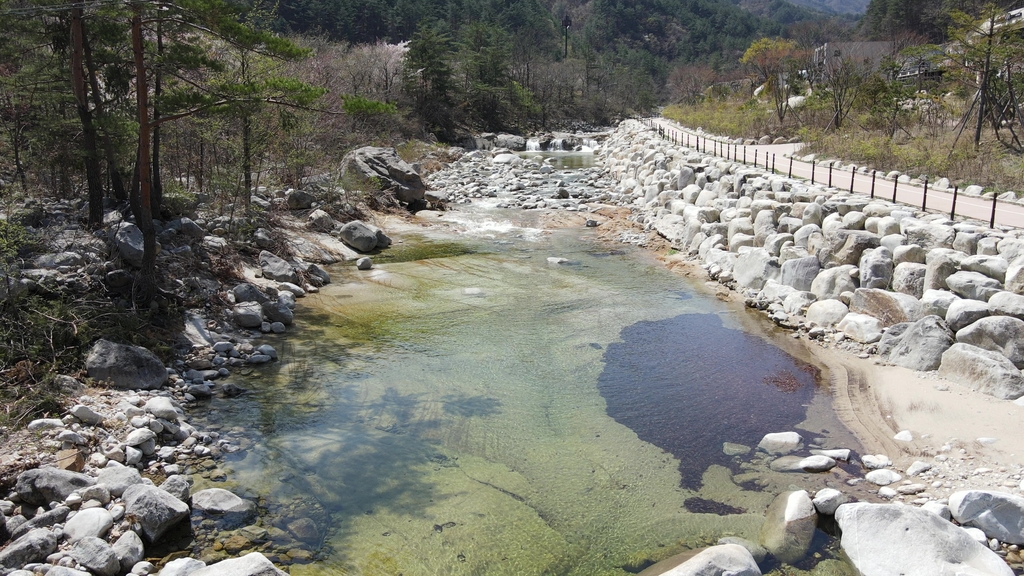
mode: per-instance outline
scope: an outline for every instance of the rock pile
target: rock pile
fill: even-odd
[[[193,492],[193,473],[213,482],[227,479],[216,460],[246,447],[249,441],[212,430],[202,431],[185,420],[187,405],[218,390],[229,396],[242,390],[230,384],[218,386],[212,381],[233,365],[260,363],[277,357],[271,346],[218,342],[205,353],[194,353],[191,367],[181,373],[162,367],[149,369],[149,351],[100,341],[91,353],[107,382],[120,382],[124,385],[81,395],[63,418],[34,420],[28,426],[24,450],[4,462],[31,467],[41,453],[56,452],[55,465],[28,469],[17,476],[14,489],[0,499],[0,574],[24,576],[41,570],[72,576],[106,576],[155,574],[157,568],[143,558],[194,544],[207,562],[258,549],[274,559],[309,559],[310,528],[294,520],[295,531],[263,528],[254,503],[218,487]],[[281,574],[266,556],[255,552],[241,558],[212,564],[215,574]],[[160,573],[181,574],[200,573],[206,562],[190,558],[168,564]],[[130,386],[131,378],[159,380],[164,386]],[[146,360],[143,367],[118,363],[119,358]],[[304,521],[317,534],[316,524],[305,517]],[[84,390],[80,382],[66,387]]]
[[[1018,230],[991,229],[979,223],[953,222],[942,215],[923,212],[880,199],[786,178],[771,172],[666,143],[636,122],[625,122],[599,150],[605,173],[616,181],[609,200],[634,208],[636,219],[668,240],[675,248],[700,260],[712,278],[743,292],[750,305],[766,311],[777,324],[807,332],[810,337],[834,344],[852,340],[851,347],[879,355],[885,361],[915,370],[936,370],[964,385],[1007,400],[1024,396],[1024,348],[1018,344],[1024,334],[1024,233]]]

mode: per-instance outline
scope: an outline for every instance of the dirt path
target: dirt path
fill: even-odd
[[[742,146],[729,144],[720,140],[704,137],[666,118],[652,118],[650,122],[666,131],[668,136],[685,145],[718,154],[724,158],[773,169],[780,174],[888,200],[948,215],[955,211],[956,217],[973,219],[983,223],[1024,228],[1024,205],[948,191],[884,179],[885,173],[852,173],[846,169],[833,171],[826,167],[785,157],[798,151],[803,144],[754,145]]]

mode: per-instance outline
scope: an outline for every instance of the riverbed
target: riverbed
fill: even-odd
[[[545,230],[540,212],[500,209],[500,199],[485,199],[430,219],[431,226],[401,232],[386,261],[365,272],[346,265],[331,270],[334,283],[301,301],[293,333],[269,341],[281,353],[282,362],[237,380],[251,392],[237,399],[214,401],[207,418],[225,427],[248,430],[251,448],[228,456],[225,486],[261,502],[264,524],[295,536],[297,521],[306,527],[306,553],[280,561],[296,561],[291,574],[628,574],[687,549],[710,545],[726,535],[757,540],[765,509],[777,493],[793,485],[813,490],[846,478],[843,469],[820,475],[770,473],[766,457],[723,451],[724,442],[752,448],[765,433],[796,429],[818,446],[856,448],[855,441],[834,416],[824,374],[797,345],[741,306],[719,301],[697,284],[670,272],[646,250],[602,242],[594,228]],[[823,538],[814,553],[827,558],[829,542]]]

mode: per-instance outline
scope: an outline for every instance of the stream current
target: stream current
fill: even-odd
[[[389,250],[391,260],[363,273],[348,265],[332,268],[333,283],[301,301],[289,335],[268,338],[283,360],[235,379],[251,392],[233,400],[214,399],[206,417],[224,428],[247,431],[249,448],[226,457],[227,481],[212,484],[258,500],[270,533],[301,540],[314,555],[295,554],[291,574],[488,574],[629,574],[684,550],[713,544],[723,535],[757,539],[765,510],[776,494],[794,485],[814,491],[833,475],[787,475],[768,471],[765,457],[724,454],[723,442],[754,447],[764,433],[795,430],[827,447],[855,447],[853,438],[836,419],[819,369],[801,358],[799,345],[773,331],[760,316],[714,298],[704,288],[670,272],[643,250],[601,243],[592,229],[541,230],[537,211],[498,210],[496,199],[462,207],[439,217],[447,225],[408,235]],[[549,256],[568,260],[554,265]]]

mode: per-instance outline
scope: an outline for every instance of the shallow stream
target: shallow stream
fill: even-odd
[[[798,345],[771,330],[758,316],[709,296],[705,290],[670,272],[638,248],[601,244],[592,229],[541,231],[534,213],[505,211],[479,203],[441,217],[461,233],[405,234],[387,261],[364,273],[350,266],[331,269],[334,283],[299,302],[296,325],[287,336],[271,338],[283,361],[235,380],[252,393],[211,404],[209,421],[246,430],[252,447],[228,456],[226,487],[261,501],[265,524],[297,538],[300,531],[315,554],[310,564],[292,566],[291,574],[516,574],[627,575],[685,549],[712,544],[727,534],[756,540],[765,510],[775,494],[793,484],[812,490],[830,476],[772,474],[752,456],[726,456],[723,441],[754,447],[764,433],[796,429],[825,446],[854,447],[852,438],[835,419],[818,369],[775,346],[783,344],[799,355]],[[310,518],[315,529],[298,530],[295,518]]]

